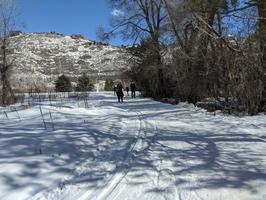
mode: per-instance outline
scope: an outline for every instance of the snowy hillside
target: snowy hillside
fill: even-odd
[[[112,46],[99,43],[81,38],[74,38],[57,34],[49,33],[25,33],[27,34],[22,34],[12,37],[13,54],[15,66],[13,67],[15,84],[16,88],[27,87],[25,88],[47,86],[48,83],[52,84],[59,74],[63,74],[73,77],[80,75],[84,72],[92,76],[102,79],[107,76],[116,76],[121,70],[129,66],[125,48]],[[72,81],[76,81],[74,77]]]
[[[227,116],[217,113],[215,116],[189,104],[168,105],[145,98],[139,98],[133,99],[126,97],[123,104],[117,103],[113,93],[90,93],[88,101],[71,98],[57,97],[53,100],[34,104],[28,108],[19,105],[0,109],[0,200],[7,200],[115,200],[211,200],[266,200],[266,120],[265,115],[239,118],[232,116]]]

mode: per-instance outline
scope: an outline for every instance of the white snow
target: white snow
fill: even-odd
[[[121,72],[129,68],[132,58],[124,47],[119,47],[108,45],[104,45],[100,43],[82,39],[73,39],[69,36],[65,36],[49,33],[25,33],[11,38],[10,44],[10,48],[14,49],[14,53],[9,57],[11,62],[16,64],[13,68],[11,81],[12,87],[20,91],[28,91],[33,88],[37,88],[41,89],[50,87],[50,83],[55,81],[62,72],[74,80],[83,73],[87,73],[94,78],[104,80],[107,78],[116,77],[120,75]]]
[[[0,200],[23,200],[27,199],[36,200],[71,200],[108,199],[127,200],[146,199],[159,200],[164,199],[187,200],[266,200],[266,115],[261,115],[241,118],[219,114],[215,116],[189,104],[168,105],[145,98],[132,99],[126,96],[124,104],[117,103],[113,93],[102,92],[100,93],[90,93],[87,109],[84,101],[78,101],[74,99],[67,99],[56,102],[44,102],[28,107],[22,107],[18,105],[6,108],[0,107]],[[40,108],[43,113],[43,119],[40,112]]]

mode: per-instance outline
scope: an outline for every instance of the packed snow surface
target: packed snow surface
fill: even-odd
[[[19,105],[0,109],[0,200],[22,200],[26,199],[37,200],[116,200],[162,200],[166,199],[185,200],[266,200],[266,119],[264,115],[245,117],[226,116],[221,114],[211,114],[190,104],[182,103],[175,105],[164,104],[147,98],[139,98],[133,99],[126,97],[124,103],[117,103],[112,92],[90,93],[88,102],[72,98],[62,100],[58,102],[45,101],[28,107]]]

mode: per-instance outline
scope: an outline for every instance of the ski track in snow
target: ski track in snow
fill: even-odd
[[[84,200],[88,199],[99,200],[103,200],[105,199],[114,192],[114,190],[118,187],[121,182],[126,176],[130,169],[129,167],[126,169],[122,170],[122,172],[118,172],[113,175],[110,179],[106,181],[104,188],[94,192],[91,195],[91,192],[86,193],[81,196],[78,200]],[[139,119],[139,125],[135,141],[131,144],[127,151],[127,155],[125,159],[124,160],[125,164],[126,164],[130,165],[131,159],[133,152],[136,148],[137,142],[138,144],[141,140],[141,132],[143,131],[142,124],[142,120],[140,116],[141,114],[139,111],[140,115],[138,115]],[[122,192],[122,190],[118,191],[121,192]],[[137,112],[136,112],[137,114],[139,113]]]
[[[145,140],[146,134],[145,136],[146,128],[146,123],[144,119],[143,118],[143,114],[139,111],[140,112],[136,112],[138,116],[139,120],[139,128],[136,141],[132,146],[130,149],[128,156],[129,157],[133,156],[133,151],[134,153],[134,154],[138,154],[139,152],[143,151],[144,146],[143,144]],[[126,185],[121,186],[122,181],[125,179],[127,175],[130,170],[130,168],[124,172],[124,174],[116,181],[111,181],[114,186],[113,188],[105,192],[106,195],[102,198],[99,198],[99,200],[107,199],[111,198],[108,196],[115,196],[111,199],[117,200],[115,199],[119,199],[119,195],[124,192],[125,194],[126,192]],[[134,162],[134,158],[133,160],[130,160],[131,163],[128,163],[129,165],[133,162]],[[128,162],[128,159],[124,160],[127,162]]]
[[[127,97],[124,104],[116,103],[116,99],[112,93],[92,93],[89,99],[89,108],[83,108],[85,102],[72,100],[38,104],[27,107],[19,106],[11,108],[0,108],[0,135],[4,136],[0,141],[0,183],[3,187],[0,191],[0,199],[7,200],[13,199],[50,200],[125,200],[144,199],[163,200],[167,199],[184,200],[254,200],[266,200],[266,128],[265,115],[239,118],[232,116],[224,116],[220,114],[213,116],[200,109],[184,103],[175,106],[164,104],[143,98],[132,99]],[[9,166],[15,167],[11,172],[4,173]],[[24,152],[23,148],[34,152]],[[5,143],[12,144],[13,140],[13,145],[8,147]],[[45,152],[36,153],[39,149]],[[37,168],[32,163],[38,163]],[[42,109],[43,116],[39,115]],[[32,141],[24,144],[28,140]],[[44,121],[46,126],[44,130]],[[23,169],[24,165],[28,167]]]

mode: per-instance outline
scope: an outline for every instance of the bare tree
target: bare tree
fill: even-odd
[[[154,42],[158,43],[161,35],[162,34],[161,29],[164,23],[165,18],[165,14],[163,8],[163,0],[109,0],[110,5],[116,10],[119,11],[119,14],[115,15],[112,20],[111,24],[113,28],[109,33],[119,32],[125,39],[132,39],[136,40],[141,37],[148,37],[153,38]]]
[[[260,49],[262,53],[262,57],[261,61],[262,65],[262,75],[263,87],[261,103],[261,108],[259,109],[263,110],[266,105],[266,1],[264,0],[256,0],[258,12],[259,19],[258,20],[258,29],[260,41]]]
[[[145,0],[110,0],[113,6],[121,11],[119,15],[113,22],[113,30],[122,33],[125,37],[133,39],[138,37],[142,38],[140,45],[132,50],[138,58],[136,64],[128,73],[141,85],[148,95],[161,98],[166,97],[173,97],[194,103],[207,97],[225,97],[225,107],[254,114],[262,110],[266,94],[265,90],[266,36],[266,23],[265,0],[183,0],[163,0],[159,1]],[[162,16],[158,27],[155,22],[154,16]],[[234,19],[234,27],[229,25],[229,17]],[[163,43],[162,36],[166,36],[170,43]],[[160,8],[160,15],[154,15],[156,8]],[[163,49],[166,54],[161,54]],[[170,57],[171,61],[165,62]],[[155,58],[157,54],[159,59]]]
[[[10,33],[14,30],[15,26],[15,19],[16,15],[14,2],[11,0],[0,0],[0,47],[1,45],[0,54],[0,70],[2,89],[1,100],[1,104],[6,105],[13,103],[15,99],[14,93],[13,93],[10,81],[10,76],[12,64],[10,56]]]
[[[148,63],[144,61],[140,67],[145,67],[149,69],[148,71],[153,71],[153,79],[156,79],[156,84],[158,84],[153,87],[157,88],[151,96],[165,96],[166,94],[165,88],[166,86],[163,70],[162,61],[162,55],[161,51],[163,46],[162,44],[164,39],[166,26],[166,15],[164,7],[163,0],[109,0],[109,2],[116,11],[119,11],[119,14],[114,17],[111,22],[112,30],[108,32],[107,37],[111,34],[117,33],[123,36],[124,40],[125,39],[133,40],[135,44],[135,42],[141,40],[148,40],[150,48],[148,51],[152,54],[152,63],[150,58],[149,61],[149,66],[144,66],[143,63]]]

